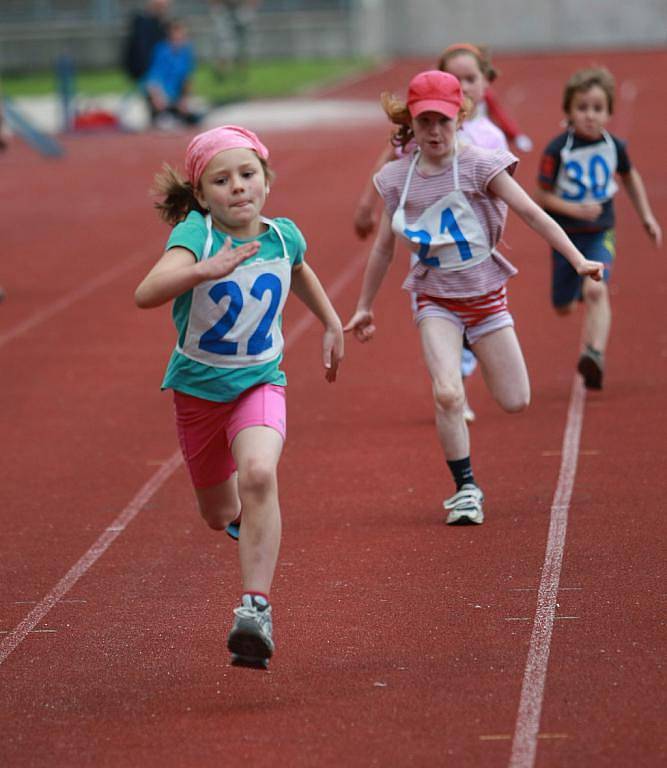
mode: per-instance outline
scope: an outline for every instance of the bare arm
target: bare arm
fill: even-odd
[[[251,257],[259,250],[260,244],[256,241],[233,248],[229,237],[222,248],[213,256],[205,260],[197,262],[193,253],[183,247],[175,247],[166,251],[138,286],[135,292],[135,302],[139,308],[145,309],[158,307],[193,288],[202,282],[223,277],[229,274],[244,260]]]
[[[315,273],[308,264],[304,263],[292,269],[291,288],[296,295],[320,321],[324,327],[323,348],[323,361],[326,371],[325,375],[328,382],[336,381],[337,369],[344,356],[344,342],[341,322],[330,300]]]
[[[553,213],[587,221],[594,221],[602,214],[602,205],[599,203],[577,203],[572,201],[564,200],[552,192],[538,188],[534,196],[537,203],[543,208]]]
[[[492,193],[503,199],[514,212],[556,250],[560,252],[570,263],[579,275],[587,275],[596,280],[601,280],[603,272],[603,266],[600,262],[587,260],[583,255],[573,244],[559,224],[544,211],[506,171],[502,171],[489,183],[488,188]]]
[[[385,210],[382,216],[377,236],[370,253],[363,277],[360,295],[355,313],[345,326],[343,331],[353,331],[358,340],[364,342],[370,340],[375,332],[375,326],[373,322],[372,304],[380,288],[393,257],[394,253],[395,238],[388,215]]]
[[[661,247],[662,237],[661,227],[653,215],[643,181],[639,173],[635,168],[631,168],[628,173],[619,175],[621,179],[633,205],[639,216],[641,221],[649,235],[653,240],[657,247]]]
[[[354,225],[356,233],[361,239],[367,239],[365,238],[374,231],[376,223],[375,211],[380,198],[374,185],[373,181],[373,177],[386,163],[391,161],[395,156],[395,149],[391,144],[387,144],[383,149],[376,162],[372,172],[364,188],[356,209],[354,219]]]

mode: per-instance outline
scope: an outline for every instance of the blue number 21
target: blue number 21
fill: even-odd
[[[465,238],[455,218],[451,208],[447,208],[441,213],[440,228],[440,235],[448,229],[458,249],[462,262],[474,258],[469,244]],[[429,257],[428,254],[430,247],[431,237],[427,230],[410,230],[406,228],[403,233],[414,242],[419,243],[420,247],[417,255],[420,261],[427,266],[439,266],[440,263],[438,257]]]
[[[218,321],[202,335],[198,345],[200,349],[219,355],[238,355],[238,342],[225,341],[224,337],[236,322],[243,307],[243,295],[239,285],[231,280],[215,284],[208,293],[217,305],[226,296],[231,297],[226,311]],[[267,290],[272,294],[269,306],[248,341],[247,351],[248,355],[257,355],[271,347],[273,342],[272,336],[269,332],[279,305],[282,291],[281,282],[275,274],[264,273],[255,280],[250,292],[251,297],[261,300]]]

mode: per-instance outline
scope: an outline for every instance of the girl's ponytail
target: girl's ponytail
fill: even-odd
[[[405,149],[414,136],[411,125],[411,120],[409,111],[405,102],[389,92],[384,92],[381,96],[381,102],[384,110],[392,123],[399,126],[395,132],[391,139],[391,143],[395,146]]]
[[[187,181],[175,170],[170,166],[164,163],[162,171],[156,174],[151,193],[162,198],[162,200],[156,201],[154,205],[162,219],[172,226],[184,220],[191,211],[195,210],[205,215],[205,212],[196,199],[191,184]]]

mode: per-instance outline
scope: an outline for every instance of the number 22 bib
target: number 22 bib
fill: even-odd
[[[269,260],[258,260],[246,265],[241,265],[223,279],[203,282],[192,289],[192,300],[186,333],[182,346],[176,346],[180,353],[198,362],[215,367],[238,368],[269,362],[281,354],[284,344],[279,319],[289,292],[291,276],[291,264],[283,235],[273,221],[262,217],[261,221],[276,231],[282,246],[282,256]],[[211,214],[206,216],[207,234],[202,260],[210,257],[213,243]]]
[[[423,265],[453,271],[463,270],[479,264],[491,255],[487,236],[469,202],[459,187],[458,162],[456,150],[453,159],[454,189],[424,211],[414,223],[407,225],[404,208],[412,176],[420,155],[418,150],[411,163],[398,206],[392,218],[392,230],[407,241],[412,251]]]

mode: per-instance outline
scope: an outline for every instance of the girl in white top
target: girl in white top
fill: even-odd
[[[456,494],[444,502],[448,523],[483,523],[483,493],[475,481],[471,465],[469,432],[463,416],[464,392],[460,372],[462,338],[464,331],[480,362],[485,380],[496,401],[508,412],[522,411],[529,403],[530,391],[527,371],[506,301],[506,282],[517,270],[496,250],[505,222],[507,206],[568,259],[579,274],[601,279],[602,264],[586,260],[561,229],[512,178],[517,159],[507,151],[490,151],[470,145],[457,146],[457,127],[465,116],[464,99],[458,79],[447,72],[429,71],[416,75],[409,84],[407,104],[384,93],[382,103],[391,120],[401,126],[397,137],[404,147],[413,139],[417,148],[400,160],[387,164],[375,177],[375,184],[386,205],[367,264],[356,311],[345,327],[364,343],[376,333],[372,304],[393,258],[396,236],[405,239],[417,259],[402,287],[417,294],[416,318],[426,363],[432,382],[438,436],[456,486]]]

